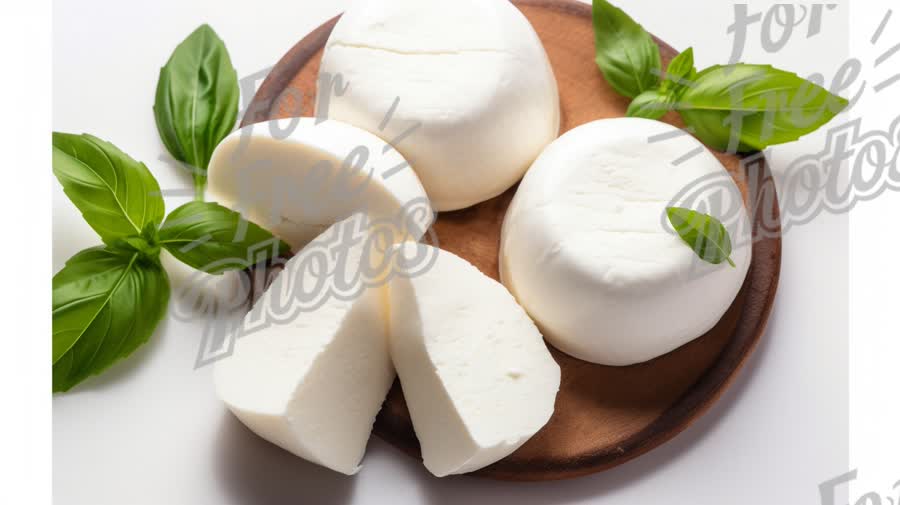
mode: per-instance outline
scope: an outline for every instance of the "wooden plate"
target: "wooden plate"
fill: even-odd
[[[764,227],[767,237],[754,242],[752,265],[740,294],[715,328],[697,340],[651,362],[628,367],[609,367],[591,364],[550,349],[562,370],[562,381],[554,415],[546,426],[515,453],[475,474],[491,478],[528,481],[572,478],[611,468],[639,456],[673,438],[705,412],[728,387],[761,338],[772,306],[780,272],[781,247],[779,210],[769,169],[744,171],[737,156],[716,153],[743,190],[756,228]],[[591,6],[571,0],[522,0],[515,2],[536,29],[549,55],[559,86],[562,110],[561,133],[595,119],[624,116],[628,101],[610,89],[594,63]],[[337,20],[337,16],[309,34],[282,58],[264,81],[245,115],[243,125],[275,118],[313,115],[315,84],[324,45]],[[462,211],[441,213],[434,227],[442,248],[466,258],[486,274],[498,280],[498,252],[501,223],[515,188],[498,197]],[[419,448],[399,383],[395,383],[375,424],[374,433],[408,454],[419,457]],[[658,41],[666,64],[677,52]],[[675,113],[663,120],[682,127]]]

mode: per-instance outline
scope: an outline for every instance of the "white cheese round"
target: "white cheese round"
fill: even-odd
[[[752,247],[746,238],[749,222],[738,189],[717,159],[689,134],[678,135],[677,129],[662,122],[631,118],[598,120],[571,130],[554,142],[539,156],[522,181],[505,218],[502,230],[500,262],[502,280],[537,323],[550,343],[574,357],[605,365],[628,365],[646,361],[673,350],[707,332],[719,321],[738,293],[748,271]],[[731,257],[736,266],[705,263],[667,224],[664,211],[683,190],[696,186],[702,177],[714,177],[728,191],[721,191],[722,209],[737,209],[732,216],[715,216],[725,224],[734,245]]]
[[[245,318],[231,355],[215,362],[214,374],[217,393],[234,415],[259,436],[307,460],[345,474],[353,474],[358,471],[375,418],[395,377],[389,353],[385,302],[387,294],[384,283],[360,291],[361,282],[340,285],[337,277],[350,280],[360,272],[361,259],[370,251],[362,240],[351,247],[346,247],[347,227],[364,226],[354,222],[356,216],[331,227],[290,260]],[[335,246],[344,247],[346,263],[334,254]]]
[[[555,78],[540,40],[523,14],[507,0],[365,0],[357,2],[342,15],[328,40],[320,69],[317,114],[349,123],[372,132],[390,142],[410,161],[437,211],[465,208],[498,195],[518,181],[539,152],[559,134],[559,99]],[[325,111],[322,96],[329,96]]]
[[[513,452],[544,426],[552,415],[560,381],[560,369],[550,354],[537,328],[505,288],[460,257],[427,245],[409,242],[395,249],[397,276],[390,283],[390,343],[392,355],[427,469],[436,476],[471,472],[495,462]],[[434,263],[424,262],[420,258],[431,258]]]
[[[249,219],[268,229],[285,241],[296,251],[336,222],[358,212],[368,213],[373,219],[394,220],[399,233],[408,233],[413,240],[418,240],[432,222],[433,214],[422,185],[403,157],[375,135],[353,126],[330,120],[319,122],[313,118],[291,118],[253,124],[235,131],[217,146],[208,168],[208,188],[210,199],[239,211]]]

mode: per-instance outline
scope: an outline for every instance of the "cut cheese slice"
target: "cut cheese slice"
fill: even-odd
[[[358,216],[336,224],[292,258],[246,317],[232,355],[216,362],[214,373],[217,392],[230,410],[249,428],[263,438],[307,460],[346,474],[353,474],[358,470],[376,415],[395,377],[388,351],[386,305],[386,288],[383,284],[365,288],[367,278],[359,277],[367,255],[378,254],[366,239],[367,224]],[[354,235],[358,239],[355,244],[346,238]]]
[[[390,283],[390,305],[391,351],[421,448],[425,466],[436,476],[471,472],[495,462],[516,450],[546,424],[552,414],[560,380],[560,371],[536,327],[506,289],[460,257],[424,244],[407,243],[394,249],[400,273]],[[422,269],[421,258],[433,258],[433,263]]]
[[[403,157],[375,135],[349,125],[332,120],[318,121],[313,118],[291,118],[253,124],[235,131],[218,145],[210,161],[208,172],[209,191],[211,198],[242,213],[247,218],[270,230],[285,241],[296,251],[325,230],[328,226],[357,212],[364,212],[379,220],[391,220],[400,234],[408,234],[411,239],[418,240],[433,220],[433,213],[422,185]]]

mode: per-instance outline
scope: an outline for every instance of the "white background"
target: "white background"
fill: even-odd
[[[312,467],[255,438],[228,416],[213,396],[207,370],[192,370],[199,324],[163,323],[149,346],[123,365],[71,393],[53,398],[54,490],[56,503],[402,503],[480,501],[520,503],[642,503],[819,504],[817,484],[859,466],[859,485],[851,489],[852,499],[872,490],[887,495],[900,472],[878,456],[897,449],[896,355],[886,351],[897,332],[889,326],[897,303],[888,288],[898,278],[896,238],[897,195],[889,194],[855,209],[849,236],[846,216],[824,216],[787,234],[781,287],[767,338],[736,384],[710,414],[671,443],[619,469],[575,481],[532,485],[502,484],[466,478],[435,480],[416,464],[374,438],[361,475],[349,479]],[[47,20],[10,11],[3,47],[14,56],[3,63],[15,71],[7,82],[15,127],[3,131],[4,146],[26,154],[6,168],[9,173],[38,173],[3,186],[4,213],[13,224],[9,233],[18,240],[46,241],[48,216],[28,210],[35,204],[21,187],[34,184],[39,199],[53,186],[53,272],[75,251],[98,242],[49,177],[49,156],[43,152],[47,137],[24,138],[21,128],[43,130],[86,131],[105,137],[150,166],[163,188],[186,187],[188,181],[159,159],[163,151],[156,135],[150,110],[158,69],[176,43],[201,22],[210,22],[226,42],[241,76],[273,64],[292,43],[343,7],[342,3],[274,2],[247,4],[221,2],[159,2],[141,6],[115,2],[59,2],[54,13],[52,124],[48,104],[22,96],[37,96],[49,75]],[[14,411],[30,414],[4,418],[4,446],[23,456],[2,473],[42,469],[48,429],[46,418],[31,414],[49,389],[45,357],[49,355],[48,283],[39,284],[30,265],[4,294],[4,308],[14,308],[9,321],[23,321],[23,299],[34,303],[35,317],[12,334],[13,352],[2,353],[4,381],[16,393],[7,397]],[[677,47],[695,46],[700,65],[726,61],[731,49],[725,30],[731,19],[731,2],[683,1],[678,23],[654,1],[621,2],[645,26]],[[826,17],[825,34],[805,42],[800,36],[778,55],[765,54],[752,30],[746,60],[765,61],[806,74],[816,71],[831,75],[847,54],[846,7],[834,18]],[[855,56],[863,48],[876,55],[897,42],[888,34],[877,52],[867,42],[884,11],[865,1],[868,13],[854,15]],[[853,310],[852,401],[853,446],[848,449],[847,336],[848,292]],[[813,139],[774,150],[772,158],[776,172],[797,155],[820,147]],[[46,492],[49,482],[35,473],[33,480],[13,479],[29,499]],[[885,116],[865,115],[873,128],[886,126],[895,112],[876,106]],[[17,356],[29,337],[35,346],[35,368]],[[764,9],[769,2],[750,2],[752,10]],[[854,261],[848,283],[847,250]],[[17,487],[4,487],[12,502]],[[40,264],[39,251],[29,259]]]

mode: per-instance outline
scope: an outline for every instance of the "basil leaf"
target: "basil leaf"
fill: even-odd
[[[684,242],[703,260],[712,264],[719,264],[726,260],[732,267],[736,267],[730,257],[732,246],[728,231],[720,221],[709,215],[700,213],[689,209],[674,207],[668,207],[667,212],[668,220]]]
[[[665,92],[660,89],[656,89],[646,91],[634,98],[627,109],[626,116],[631,117],[637,117],[649,119],[659,119],[671,108],[674,101],[674,96],[670,93]]]
[[[129,355],[148,340],[164,314],[168,303],[170,288],[166,273],[158,263],[142,261],[138,253],[127,254],[100,247],[83,250],[71,258],[52,281],[53,333],[52,337],[53,391],[66,391],[91,375],[98,374],[115,362]]]
[[[158,132],[166,148],[173,157],[193,168],[196,199],[201,200],[206,182],[206,170],[213,151],[222,139],[230,133],[235,124],[238,110],[239,94],[237,75],[224,44],[210,26],[203,24],[177,46],[165,66],[161,69],[156,91],[155,103],[153,108]]]
[[[680,90],[689,85],[695,78],[697,73],[694,67],[694,61],[693,48],[691,47],[677,55],[669,64],[667,68],[665,81],[661,84],[662,91],[675,90]]]
[[[229,270],[242,269],[290,251],[288,245],[277,239],[270,233],[257,225],[242,218],[240,214],[216,203],[208,202],[190,202],[172,211],[160,229],[159,244],[181,261],[197,269],[214,274],[218,274]]]
[[[685,89],[675,106],[684,120],[704,143],[716,149],[743,152],[761,150],[769,146],[793,141],[821,127],[847,106],[848,101],[795,74],[766,65],[735,64],[710,67],[697,75],[692,86]]]
[[[621,95],[632,98],[647,90],[655,88],[659,83],[661,64],[659,48],[646,31],[623,11],[604,0],[593,0],[593,22],[595,37],[596,62],[608,83]]]
[[[154,227],[163,221],[165,209],[158,183],[144,164],[136,161],[110,143],[90,135],[79,135],[54,132],[52,136],[53,148],[52,158],[53,172],[62,185],[67,196],[80,211],[88,224],[98,233],[105,243],[110,244],[121,238],[140,234],[148,226]]]

